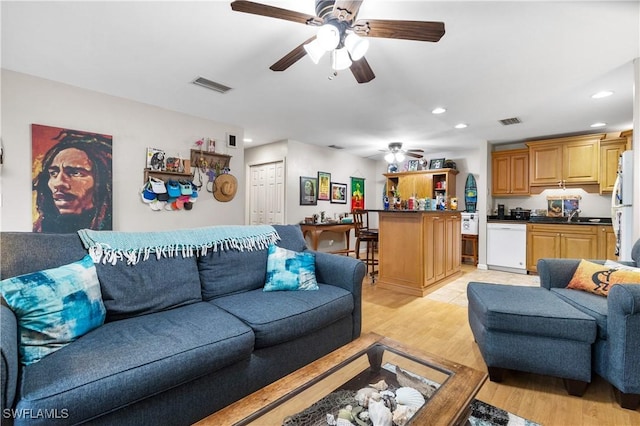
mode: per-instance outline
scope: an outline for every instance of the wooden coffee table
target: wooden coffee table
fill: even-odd
[[[282,425],[283,418],[301,412],[336,389],[341,389],[348,382],[353,386],[355,380],[371,384],[383,374],[388,374],[388,366],[392,365],[439,384],[438,388],[411,420],[412,425],[449,425],[465,424],[470,414],[470,404],[487,377],[486,373],[447,360],[431,354],[413,349],[393,340],[372,333],[367,334],[287,376],[203,419],[196,425]]]

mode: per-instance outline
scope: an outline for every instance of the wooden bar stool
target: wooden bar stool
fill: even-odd
[[[462,250],[461,261],[471,260],[476,267],[478,263],[478,235],[462,234]],[[467,251],[468,245],[471,248],[470,253]]]
[[[356,249],[355,247],[356,258],[360,259],[360,243],[362,242],[366,244],[366,250],[365,263],[367,266],[367,270],[371,269],[370,275],[373,281],[375,281],[375,276],[378,272],[375,268],[378,264],[378,259],[375,258],[375,251],[377,250],[378,236],[378,229],[369,228],[368,223],[368,212],[361,210],[354,210],[352,213],[354,218],[356,241]]]

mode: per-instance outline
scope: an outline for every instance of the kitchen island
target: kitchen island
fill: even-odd
[[[422,297],[427,294],[427,288],[461,272],[461,214],[456,211],[375,210],[379,215],[379,268],[378,287]]]

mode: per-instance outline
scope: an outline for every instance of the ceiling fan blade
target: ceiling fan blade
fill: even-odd
[[[351,15],[350,20],[351,21],[355,20],[355,18],[359,10],[363,0],[355,0],[351,1],[345,0],[336,0],[334,6],[334,15],[341,9],[346,10]]]
[[[424,156],[421,154],[419,154],[411,152],[405,152],[405,155],[410,157],[417,158],[421,158]]]
[[[236,0],[231,3],[232,10],[247,13],[269,17],[296,22],[304,24],[320,19],[314,16],[290,10],[243,0]]]
[[[314,40],[317,36],[313,36],[295,48],[278,61],[269,68],[274,71],[284,71],[307,54],[306,50],[305,50],[303,46]]]
[[[407,152],[424,152],[424,150],[422,149],[408,149]]]
[[[373,71],[364,57],[358,60],[353,62],[350,68],[352,72],[358,83],[366,83],[374,79],[375,75]]]
[[[358,20],[354,25],[368,25],[369,29],[367,36],[374,37],[400,39],[435,42],[439,41],[441,37],[445,34],[444,22],[413,21],[374,19]]]

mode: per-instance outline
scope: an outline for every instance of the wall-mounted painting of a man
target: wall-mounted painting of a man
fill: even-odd
[[[81,229],[112,230],[112,136],[68,129],[32,124],[33,232],[71,233]]]

